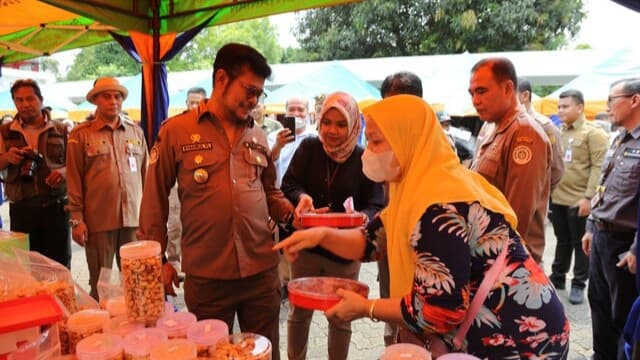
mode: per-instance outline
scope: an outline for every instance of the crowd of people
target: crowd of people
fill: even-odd
[[[386,322],[384,343],[412,342],[428,348],[435,356],[455,350],[490,359],[529,358],[567,359],[569,346],[569,322],[560,298],[573,262],[568,303],[584,303],[586,286],[592,321],[594,359],[625,359],[622,329],[637,294],[635,245],[640,177],[640,78],[620,79],[609,87],[608,120],[618,131],[614,139],[584,116],[584,97],[578,89],[561,93],[558,107],[559,127],[531,108],[531,83],[516,76],[515,66],[506,58],[487,58],[476,63],[470,71],[469,94],[483,125],[474,150],[451,133],[451,118],[444,112],[435,112],[422,98],[422,83],[416,75],[404,72],[389,75],[381,87],[382,100],[362,110],[352,96],[343,92],[326,94],[311,124],[309,99],[294,96],[284,105],[291,127],[264,115],[264,82],[272,73],[265,57],[249,46],[232,43],[220,48],[213,63],[213,90],[208,99],[204,89],[189,90],[185,112],[165,120],[150,151],[141,129],[121,112],[128,90],[112,77],[98,78],[85,98],[97,107],[91,119],[72,128],[52,119],[36,81],[18,80],[10,87],[17,114],[0,125],[0,168],[10,209],[10,230],[29,233],[30,247],[70,268],[70,239],[85,248],[92,297],[97,297],[99,269],[120,265],[119,246],[135,240],[156,240],[162,245],[164,293],[173,296],[182,276],[187,309],[199,319],[223,319],[231,329],[236,318],[242,331],[262,334],[279,350],[279,315],[288,280],[311,276],[328,276],[357,279],[362,261],[378,261],[381,299],[367,299],[351,291],[337,290],[343,301],[324,313],[330,322],[327,344],[328,359],[348,359],[352,320],[362,318]],[[306,359],[312,311],[293,306],[289,307],[286,348],[289,359]],[[301,228],[300,217],[307,212],[360,213],[364,226],[355,229]],[[551,220],[557,241],[549,277],[542,268],[546,218]]]

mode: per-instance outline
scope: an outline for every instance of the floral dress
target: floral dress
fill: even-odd
[[[458,325],[462,322],[469,304],[488,270],[499,255],[505,241],[509,242],[506,266],[496,284],[481,307],[466,336],[467,352],[481,358],[498,359],[565,359],[568,353],[569,339],[569,324],[555,290],[542,270],[525,250],[518,235],[505,220],[503,216],[487,210],[478,203],[458,203],[432,205],[428,208],[414,228],[409,241],[417,256],[412,292],[402,298],[401,307],[406,327],[417,333],[430,332],[441,334],[446,341],[451,344]],[[368,240],[366,258],[371,261],[386,253],[386,240],[381,220],[377,218],[368,224],[366,232]]]

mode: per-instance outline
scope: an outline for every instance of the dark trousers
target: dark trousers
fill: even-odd
[[[47,206],[27,205],[19,202],[10,204],[10,227],[11,231],[21,232],[29,234],[29,238],[30,250],[38,252],[52,259],[70,269],[71,253],[69,219],[69,215],[64,208],[66,201],[61,200]]]
[[[591,246],[588,298],[591,310],[594,355],[593,359],[597,360],[604,359],[626,359],[623,346],[624,341],[622,335],[627,316],[638,294],[635,285],[635,276],[629,272],[627,268],[618,268],[615,264],[619,261],[618,256],[628,250],[633,241],[634,232],[614,232],[602,231],[595,229]]]
[[[549,217],[552,223],[557,241],[550,279],[554,284],[565,284],[565,277],[570,268],[572,257],[574,257],[573,277],[571,285],[574,288],[584,289],[589,275],[589,259],[582,249],[581,240],[585,232],[586,218],[577,216],[578,208],[554,204],[550,204],[550,210]]]
[[[271,341],[273,351],[272,360],[280,360],[279,343],[280,284],[277,267],[243,279],[223,280],[202,278],[186,274],[184,286],[185,301],[189,311],[195,314],[199,320],[208,319],[218,319],[226,322],[231,332],[234,322],[234,316],[237,315],[241,331],[255,333],[265,336]]]

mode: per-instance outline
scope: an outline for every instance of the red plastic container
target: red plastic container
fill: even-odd
[[[343,289],[353,291],[361,295],[366,298],[369,292],[369,288],[366,284],[356,281],[348,279],[331,277],[307,277],[305,278],[299,278],[288,282],[288,294],[290,303],[301,308],[325,311],[338,303],[341,299],[335,292],[339,289]]]
[[[302,214],[300,218],[302,226],[307,227],[315,227],[322,226],[338,228],[349,228],[363,226],[364,220],[362,213],[324,213],[320,214],[312,213]]]
[[[62,319],[63,313],[59,306],[51,295],[39,295],[31,297],[21,298],[0,303],[0,334],[21,330],[46,324],[51,324],[57,322]]]

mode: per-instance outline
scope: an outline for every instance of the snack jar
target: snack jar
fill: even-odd
[[[150,360],[197,360],[197,348],[194,343],[185,339],[171,339],[152,348],[150,355]]]
[[[79,360],[123,360],[123,340],[119,335],[111,334],[94,334],[80,341],[76,347],[76,358]]]
[[[190,326],[187,330],[187,339],[196,344],[199,357],[207,357],[215,355],[209,352],[209,347],[213,346],[220,340],[229,336],[229,330],[228,326],[224,321],[213,319],[209,319],[200,321]]]
[[[193,313],[187,312],[176,312],[167,314],[157,320],[156,325],[157,328],[162,329],[166,332],[169,339],[186,339],[187,335],[187,330],[189,327],[197,322],[197,318]]]
[[[403,343],[398,343],[389,346],[386,348],[380,358],[380,360],[431,360],[432,358],[430,352],[423,347],[419,346],[415,344]]]
[[[164,330],[155,328],[145,328],[129,333],[124,339],[124,360],[149,360],[151,349],[160,344],[164,343],[168,340],[166,332]]]
[[[70,353],[75,353],[76,345],[83,339],[97,333],[101,333],[105,323],[110,319],[108,311],[102,310],[89,309],[79,311],[69,316],[67,323],[67,328],[69,348]]]
[[[162,279],[162,272],[161,247],[159,242],[153,241],[135,241],[125,244],[120,248],[121,264],[121,270],[127,314],[130,320],[150,324],[156,321],[164,313],[164,293]]]
[[[103,333],[107,333],[119,335],[124,338],[125,336],[134,331],[145,328],[145,324],[138,322],[133,322],[128,319],[127,315],[122,315],[110,319],[106,322],[103,328]]]

